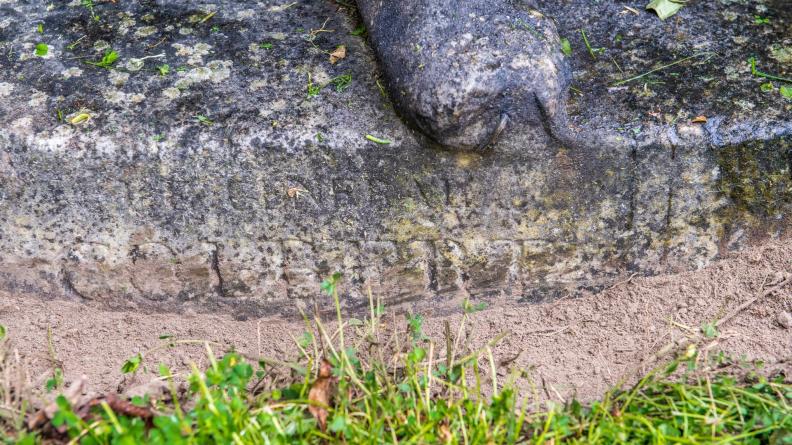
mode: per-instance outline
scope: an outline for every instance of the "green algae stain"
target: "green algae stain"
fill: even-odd
[[[395,241],[400,242],[407,242],[425,240],[437,240],[441,238],[440,230],[436,225],[429,223],[421,223],[411,218],[397,218],[392,224],[388,224],[388,230],[392,235]]]
[[[792,161],[792,140],[784,138],[765,142],[753,142],[742,145],[726,147],[719,151],[717,160],[720,170],[719,192],[731,200],[731,205],[724,210],[722,216],[726,225],[730,225],[736,222],[744,221],[752,225],[768,219],[782,219],[788,216],[792,208],[792,174],[789,169]]]

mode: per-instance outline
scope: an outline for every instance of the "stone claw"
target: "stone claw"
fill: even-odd
[[[570,77],[554,23],[523,1],[505,0],[358,0],[359,9],[368,28],[371,44],[381,65],[391,98],[403,118],[443,146],[458,149],[482,149],[492,144],[507,130],[510,122],[521,125],[540,125],[547,129],[559,128],[564,114],[564,101]]]

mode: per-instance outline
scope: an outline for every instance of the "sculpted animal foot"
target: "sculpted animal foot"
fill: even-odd
[[[461,149],[485,148],[513,125],[543,125],[547,131],[563,127],[564,101],[570,77],[554,23],[524,0],[357,0],[359,8],[368,28],[371,43],[382,67],[391,97],[402,117],[443,146]]]

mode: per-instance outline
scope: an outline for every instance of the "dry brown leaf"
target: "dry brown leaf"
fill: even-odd
[[[336,383],[335,379],[332,375],[332,365],[325,359],[323,359],[319,370],[319,375],[317,379],[313,384],[309,392],[308,399],[313,403],[307,408],[317,421],[322,432],[326,432],[328,413],[326,407],[330,406]]]
[[[706,116],[701,115],[692,119],[691,123],[706,123],[708,120]]]
[[[438,428],[438,437],[441,443],[447,444],[452,442],[453,436],[448,425],[445,423],[441,423]]]
[[[300,198],[303,194],[307,193],[307,190],[297,187],[291,187],[287,189],[287,194],[289,198]]]
[[[137,417],[148,421],[153,418],[153,413],[150,408],[137,406],[124,398],[120,398],[116,395],[111,393],[105,396],[104,401],[106,401],[108,405],[115,413],[130,417]],[[102,400],[100,399],[95,399],[95,404],[100,404]]]
[[[340,45],[331,53],[330,54],[330,63],[333,64],[337,63],[340,60],[344,59],[346,56],[346,48],[344,45]]]

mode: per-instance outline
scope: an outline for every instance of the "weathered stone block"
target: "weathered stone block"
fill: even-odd
[[[606,286],[636,273],[648,274],[699,267],[756,239],[784,234],[790,228],[792,103],[751,73],[744,55],[753,54],[764,71],[791,76],[779,49],[787,47],[791,11],[779,2],[690,2],[673,21],[661,22],[651,14],[620,14],[621,2],[539,1],[534,5],[572,44],[573,54],[562,59],[570,67],[572,92],[564,103],[573,138],[555,138],[552,131],[515,120],[492,149],[476,152],[445,151],[404,123],[379,88],[381,73],[366,40],[350,33],[358,25],[356,15],[332,2],[310,2],[272,11],[273,2],[96,2],[97,22],[77,3],[0,0],[0,288],[13,291],[89,300],[93,304],[170,310],[228,308],[238,316],[291,312],[295,302],[329,304],[318,289],[323,278],[336,271],[344,272],[343,304],[351,310],[367,304],[368,289],[389,304],[458,305],[458,298],[502,296],[533,301]],[[99,60],[110,47],[120,56],[107,70],[83,62]],[[581,28],[607,56],[592,58],[578,34]],[[345,44],[348,56],[332,65],[325,52]],[[752,24],[758,6],[776,19],[760,27]],[[38,42],[48,43],[48,56],[38,58],[33,49]],[[389,140],[389,145],[372,142],[366,135]],[[674,66],[637,77],[676,60]]]

